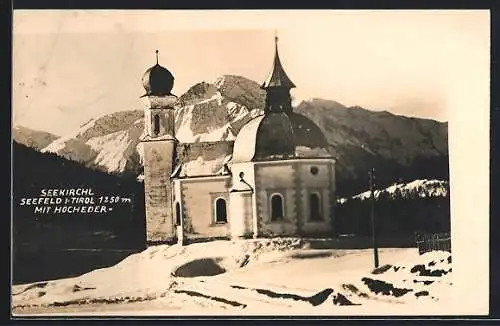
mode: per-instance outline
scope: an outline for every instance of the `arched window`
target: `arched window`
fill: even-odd
[[[154,117],[154,134],[157,135],[160,133],[160,118],[158,114],[157,113]]]
[[[181,225],[181,209],[180,204],[178,201],[175,206],[176,225]]]
[[[315,221],[322,220],[323,218],[321,212],[321,202],[320,197],[318,193],[311,193],[309,199],[310,219],[310,220]]]
[[[284,205],[283,198],[281,194],[276,193],[272,195],[270,199],[271,203],[271,221],[275,221],[283,219],[284,215]]]
[[[226,200],[222,198],[218,198],[215,202],[215,222],[218,223],[227,223],[227,215]]]

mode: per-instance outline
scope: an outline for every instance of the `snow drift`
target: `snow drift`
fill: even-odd
[[[13,286],[13,308],[18,313],[41,307],[50,311],[57,311],[58,307],[74,307],[75,312],[83,305],[116,304],[129,313],[138,310],[162,310],[164,314],[256,314],[268,313],[275,314],[335,314],[341,312],[361,313],[367,307],[389,308],[399,303],[403,306],[437,304],[446,300],[451,284],[451,254],[447,252],[432,252],[419,256],[416,249],[380,249],[381,260],[386,264],[373,271],[371,250],[308,249],[307,241],[293,238],[279,239],[228,241],[217,241],[180,246],[170,246],[164,245],[151,247],[140,253],[132,255],[113,267],[96,270],[78,277],[23,285]],[[137,304],[148,301],[147,308]],[[107,307],[99,307],[105,314]]]

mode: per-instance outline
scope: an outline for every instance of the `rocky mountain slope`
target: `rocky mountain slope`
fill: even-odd
[[[360,156],[366,156],[364,160],[367,164],[365,168],[378,167],[385,171],[384,165],[394,166],[395,170],[413,165],[423,158],[432,159],[448,156],[447,123],[442,123],[432,120],[406,117],[395,115],[385,111],[379,112],[370,111],[359,107],[346,107],[336,102],[319,99],[313,99],[299,104],[296,111],[308,117],[321,127],[325,134],[331,147],[331,150],[339,160],[339,168],[349,174],[356,175],[360,173]]]
[[[337,184],[340,193],[353,194],[367,188],[367,171],[372,167],[376,168],[378,184],[387,186],[398,180],[410,180],[427,178],[448,179],[448,150],[447,123],[441,123],[437,121],[399,116],[386,112],[374,112],[358,107],[346,107],[336,102],[322,99],[312,99],[301,103],[296,107],[295,112],[305,115],[321,127],[328,141],[331,151],[337,159]],[[176,135],[180,142],[196,142],[232,141],[245,123],[262,112],[266,95],[257,82],[238,76],[224,75],[212,83],[202,82],[195,85],[177,99],[175,115]],[[57,139],[41,151],[55,152],[67,158],[80,161],[90,166],[97,166],[108,172],[139,171],[141,167],[141,151],[139,139],[143,131],[143,111],[138,110],[118,112],[91,120],[71,134]]]
[[[143,110],[136,110],[134,111],[122,111],[89,120],[74,132],[59,138],[41,150],[43,152],[49,152],[56,153],[66,158],[84,163],[89,166],[94,167],[99,167],[108,172],[122,172],[135,170],[140,164],[140,158],[136,148],[139,138],[143,132],[144,127],[143,114]]]
[[[21,126],[15,126],[12,130],[12,137],[15,141],[19,143],[35,149],[40,150],[47,146],[54,141],[60,137],[53,134],[47,132],[35,130]]]

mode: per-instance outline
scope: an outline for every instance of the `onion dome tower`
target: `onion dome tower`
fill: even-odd
[[[142,83],[146,93],[140,97],[148,97],[150,105],[145,112],[145,119],[146,137],[153,138],[170,138],[175,139],[174,123],[173,118],[174,104],[176,100],[176,96],[171,93],[174,83],[174,76],[168,69],[158,64],[158,50],[156,50],[156,64],[150,68],[146,70],[142,78]]]
[[[142,97],[147,97],[150,105],[144,110],[144,136],[141,142],[143,148],[145,201],[146,207],[146,234],[148,243],[169,240],[176,237],[175,223],[172,212],[172,187],[169,176],[172,172],[177,141],[175,137],[174,105],[177,98],[171,93],[174,83],[174,76],[170,71],[158,64],[158,51],[156,51],[156,64],[147,70],[142,77],[142,83],[146,92]]]
[[[143,86],[146,92],[142,97],[147,96],[161,96],[172,95],[171,93],[174,83],[174,77],[170,71],[164,67],[160,66],[158,60],[158,50],[156,50],[156,65],[152,66],[151,68],[147,69],[143,76],[142,80]]]

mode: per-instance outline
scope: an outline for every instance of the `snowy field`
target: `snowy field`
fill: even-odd
[[[275,239],[225,241],[191,244],[186,246],[166,245],[155,246],[128,257],[115,266],[95,270],[79,277],[13,286],[12,301],[13,315],[18,316],[27,314],[54,315],[286,315],[412,315],[418,314],[435,315],[446,314],[443,310],[450,298],[452,282],[451,253],[436,251],[419,256],[416,248],[380,248],[380,267],[373,271],[373,251],[369,249],[358,250],[312,249],[304,239]]]

